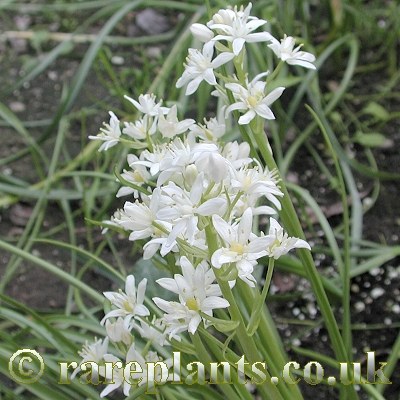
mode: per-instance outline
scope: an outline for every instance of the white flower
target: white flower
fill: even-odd
[[[108,348],[109,338],[105,338],[104,340],[100,339],[95,341],[95,342],[90,344],[87,342],[83,345],[82,350],[77,353],[82,357],[82,360],[78,366],[73,372],[71,376],[72,380],[81,369],[82,364],[86,362],[93,362],[92,369],[93,376],[97,376],[99,372],[99,364],[103,360],[103,356],[107,353]]]
[[[141,186],[149,181],[151,177],[145,166],[134,164],[139,159],[133,154],[129,154],[127,158],[128,160],[128,165],[132,166],[132,170],[126,170],[124,169],[122,175],[121,173],[122,178],[131,183],[138,186]],[[116,197],[120,197],[132,194],[133,192],[134,198],[139,198],[139,191],[128,186],[123,186],[117,191]]]
[[[139,111],[148,116],[158,116],[161,111],[164,115],[170,110],[165,107],[161,107],[162,101],[156,103],[156,96],[153,94],[140,94],[138,101],[131,98],[126,95],[124,97],[134,105]]]
[[[157,181],[157,186],[160,186],[169,180],[174,176],[182,174],[188,165],[192,164],[192,148],[191,146],[195,143],[191,143],[188,139],[183,140],[180,138],[176,138],[166,146],[163,158],[160,162],[159,167],[160,174]]]
[[[189,193],[172,182],[162,188],[163,193],[172,199],[173,203],[160,209],[157,213],[157,219],[171,223],[173,228],[168,237],[168,240],[162,245],[161,254],[163,256],[169,252],[174,244],[178,236],[184,235],[192,246],[195,240],[195,236],[199,230],[197,225],[199,216],[209,216],[213,214],[223,214],[226,208],[227,203],[226,198],[215,197],[202,202],[204,174],[200,172]]]
[[[134,122],[135,123],[129,122],[124,122],[125,127],[123,128],[122,132],[127,135],[135,139],[140,140],[145,140],[147,137],[147,135],[154,135],[156,132],[157,124],[156,126],[157,119],[151,120],[153,119],[146,116],[145,117]]]
[[[179,121],[177,117],[177,108],[175,104],[169,111],[165,118],[161,112],[158,121],[158,128],[163,137],[168,138],[172,138],[177,135],[184,133],[194,125],[195,121],[192,119],[187,119]]]
[[[224,242],[224,246],[213,253],[211,260],[212,265],[216,268],[221,268],[223,264],[231,263],[235,263],[239,278],[253,288],[256,281],[252,274],[257,259],[266,255],[266,245],[268,241],[265,237],[261,238],[252,233],[253,214],[251,208],[248,208],[243,214],[239,222],[232,225],[229,224],[217,215],[213,215],[212,220],[214,227]]]
[[[282,95],[285,88],[283,87],[279,87],[275,89],[267,95],[265,95],[265,90],[266,82],[258,81],[268,73],[263,73],[256,76],[251,82],[247,84],[247,89],[238,83],[229,83],[224,86],[230,90],[231,90],[236,101],[227,108],[226,112],[227,114],[235,110],[244,110],[247,112],[239,118],[238,123],[242,125],[247,124],[257,115],[258,115],[266,119],[275,119],[275,117],[269,106]]]
[[[163,278],[156,281],[162,287],[179,295],[179,302],[169,302],[157,297],[152,299],[158,307],[165,312],[164,317],[166,325],[166,332],[172,337],[182,332],[187,331],[193,334],[195,333],[202,319],[200,311],[210,316],[213,316],[213,309],[216,309],[229,307],[229,302],[220,297],[221,293],[218,284],[213,284],[215,277],[212,271],[206,262],[201,263],[195,268],[186,257],[181,257],[182,275],[178,274],[174,274],[174,279],[168,278]]]
[[[210,41],[214,37],[214,33],[208,28],[204,25],[203,24],[195,23],[196,24],[192,24],[190,28],[191,32],[195,38],[196,38],[200,41],[205,43]]]
[[[163,346],[168,343],[166,340],[165,328],[165,324],[162,319],[158,319],[154,316],[151,323],[140,319],[140,326],[134,322],[131,327],[138,332],[142,338],[157,344]]]
[[[283,229],[280,225],[275,219],[271,217],[270,220],[270,226],[268,235],[260,239],[266,239],[266,249],[268,256],[277,259],[281,256],[287,253],[291,250],[295,248],[305,248],[311,250],[310,245],[304,240],[293,237],[288,237],[287,233],[285,233]]]
[[[129,237],[129,240],[134,241],[140,239],[144,239],[154,235],[159,236],[159,232],[153,224],[156,220],[156,214],[159,208],[167,205],[168,197],[162,196],[159,188],[155,188],[152,195],[144,199],[144,202],[135,201],[134,203],[130,202],[125,202],[124,206],[124,210],[120,212],[119,218],[114,218],[114,222],[121,226],[123,229],[132,231]],[[170,226],[160,221],[156,221],[161,223],[161,225],[168,227]]]
[[[238,11],[236,6],[233,10],[221,10],[213,16],[213,20],[207,24],[210,29],[215,30],[220,33],[212,39],[215,41],[225,40],[232,43],[232,47],[234,55],[238,55],[242,49],[245,43],[260,42],[269,41],[272,36],[267,32],[252,33],[257,29],[267,23],[267,21],[249,16],[252,6],[250,2],[245,9],[242,8]]]
[[[193,125],[190,129],[195,135],[201,138],[206,141],[214,142],[225,134],[226,128],[225,122],[221,119],[222,120],[217,120],[217,118],[212,118],[208,120],[204,119],[204,125],[200,124]]]
[[[225,179],[229,179],[230,175],[230,169],[234,169],[231,165],[219,152],[210,151],[206,151],[200,153],[196,161],[196,165],[200,171],[203,171],[213,182],[219,183]]]
[[[104,220],[103,219],[102,224],[104,224],[104,228],[102,230],[102,234],[104,234],[107,232],[108,232],[109,227],[120,227],[120,224],[118,223],[121,218],[123,218],[124,213],[123,210],[119,209],[118,208],[110,218],[110,220]]]
[[[231,187],[246,194],[251,196],[253,195],[257,198],[264,196],[280,211],[281,206],[277,196],[282,198],[283,194],[277,186],[277,182],[275,177],[275,173],[271,171],[266,167],[263,171],[261,165],[250,168],[246,166],[235,172],[235,173],[231,181]],[[274,210],[269,207],[265,208],[265,214],[275,214]]]
[[[232,165],[236,169],[243,167],[248,164],[252,162],[252,159],[249,157],[250,153],[250,145],[246,142],[239,143],[236,141],[226,143],[221,152],[222,156],[226,158]]]
[[[182,76],[178,80],[176,84],[176,88],[180,88],[187,84],[188,84],[185,94],[190,95],[196,91],[202,81],[204,80],[211,85],[216,85],[217,82],[213,70],[230,61],[234,56],[233,54],[225,52],[220,54],[213,60],[212,59],[214,48],[214,44],[210,42],[204,45],[202,52],[196,49],[189,49],[189,54],[186,60],[185,69]]]
[[[101,133],[96,136],[89,136],[89,139],[96,140],[100,140],[105,142],[99,147],[98,151],[105,151],[114,146],[119,142],[121,134],[120,126],[120,122],[114,113],[111,111],[109,112],[110,118],[109,123],[102,122],[105,128],[100,128]]]
[[[312,64],[315,60],[315,56],[309,52],[299,51],[302,45],[297,46],[299,47],[294,48],[295,44],[295,40],[293,37],[285,35],[281,42],[274,38],[270,38],[272,43],[267,46],[271,48],[278,58],[290,65],[297,65],[302,66],[306,68],[313,69],[317,68]]]
[[[102,326],[108,318],[115,317],[123,317],[125,326],[128,327],[131,319],[137,316],[145,316],[149,315],[149,311],[147,307],[143,305],[147,281],[148,280],[144,278],[138,285],[137,291],[135,285],[135,279],[133,275],[129,275],[126,280],[125,289],[125,293],[121,290],[118,292],[103,292],[104,295],[116,309],[112,310],[105,315],[101,322]]]
[[[130,329],[125,326],[123,317],[118,317],[115,322],[111,322],[110,320],[106,320],[105,326],[108,337],[115,343],[122,342],[128,346],[130,346],[132,342],[132,336],[130,332]]]
[[[147,363],[162,361],[166,364],[168,369],[172,366],[172,359],[162,360],[155,352],[149,351],[144,358],[141,353],[135,349],[135,344],[133,343],[130,347],[126,355],[125,363],[122,363],[120,359],[111,354],[107,354],[104,356],[104,360],[109,363],[113,363],[112,372],[112,376],[110,377],[105,376],[107,385],[105,389],[101,392],[100,397],[103,398],[115,390],[122,386],[124,395],[128,398],[131,387],[141,386],[147,383],[148,378],[152,379],[152,382],[160,382],[164,378],[160,368],[155,368],[156,375],[152,376],[147,369]],[[124,375],[124,367],[131,362],[137,362],[141,368],[141,372],[133,373],[130,371]],[[122,368],[119,368],[117,363],[121,363]],[[173,378],[168,377],[168,380]]]

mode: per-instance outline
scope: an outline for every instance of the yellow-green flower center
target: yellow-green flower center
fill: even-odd
[[[190,310],[195,311],[199,311],[199,307],[196,299],[195,298],[191,298],[186,301],[186,305],[189,309]]]
[[[138,182],[143,182],[145,181],[142,175],[139,171],[135,170],[133,173],[133,179],[136,181],[134,182],[140,183]]]
[[[124,310],[130,313],[134,312],[133,311],[133,308],[131,304],[128,300],[125,300],[123,303]]]
[[[258,98],[254,96],[249,96],[247,100],[249,105],[252,107],[255,107],[258,103]]]
[[[234,252],[239,254],[243,254],[244,252],[244,246],[242,244],[234,242],[230,247],[230,250]]]

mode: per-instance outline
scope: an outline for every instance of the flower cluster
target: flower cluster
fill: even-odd
[[[198,123],[190,118],[180,119],[177,106],[167,107],[152,94],[141,94],[137,100],[124,96],[134,107],[138,116],[135,121],[121,121],[110,111],[110,120],[93,139],[102,141],[99,151],[106,151],[120,142],[135,151],[127,156],[127,168],[117,175],[121,186],[116,196],[128,198],[123,207],[104,223],[106,228],[118,227],[127,233],[130,241],[143,241],[143,259],[149,259],[159,254],[174,274],[156,281],[158,285],[175,296],[175,301],[166,300],[161,296],[151,299],[160,312],[153,316],[144,304],[146,280],[141,281],[136,289],[133,275],[127,277],[125,291],[104,293],[112,308],[101,321],[107,331],[107,339],[86,346],[81,353],[83,360],[94,357],[98,360],[119,360],[115,355],[107,353],[108,341],[122,344],[126,351],[125,358],[145,361],[146,357],[138,353],[135,344],[135,337],[140,337],[158,346],[163,346],[181,340],[181,335],[186,333],[195,334],[200,325],[208,329],[214,322],[213,310],[227,309],[232,305],[224,298],[220,283],[223,276],[232,291],[238,278],[253,289],[258,283],[253,274],[261,257],[275,259],[295,248],[311,248],[304,240],[288,236],[277,220],[283,195],[277,171],[268,169],[254,156],[248,142],[222,141],[227,129],[226,121],[233,111],[240,111],[239,125],[246,125],[255,119],[259,120],[275,118],[270,106],[282,95],[284,88],[279,86],[268,92],[268,82],[263,79],[272,75],[266,71],[249,80],[247,74],[240,73],[247,43],[266,42],[265,49],[271,49],[282,62],[313,69],[315,57],[294,47],[294,38],[286,37],[280,42],[267,32],[255,32],[268,22],[249,15],[252,7],[251,2],[247,7],[219,10],[206,25],[194,24],[191,31],[204,44],[201,50],[189,49],[185,70],[177,82],[177,88],[186,86],[186,95],[194,94],[203,80],[214,87],[217,93],[224,101],[223,114]],[[111,384],[102,392],[103,396],[122,385],[125,396],[129,394],[130,385],[121,378]],[[225,76],[214,71],[231,61],[237,73],[231,76]],[[266,232],[259,232],[255,217],[261,217],[269,223]],[[150,351],[147,356],[154,360],[159,356]]]

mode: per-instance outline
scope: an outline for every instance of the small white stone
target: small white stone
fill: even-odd
[[[111,63],[114,65],[123,65],[125,63],[125,59],[123,57],[119,56],[113,56],[111,59]]]
[[[384,288],[378,287],[372,290],[370,294],[373,299],[376,299],[382,296],[385,292]]]
[[[365,304],[362,302],[358,302],[354,304],[355,309],[359,312],[364,311],[365,309]]]
[[[394,304],[392,308],[392,312],[396,314],[400,314],[400,305],[398,304]]]
[[[370,275],[375,276],[379,275],[380,274],[380,270],[379,268],[375,268],[369,271],[369,273]]]
[[[301,346],[301,341],[297,338],[296,338],[292,340],[292,345],[297,346],[297,347]]]

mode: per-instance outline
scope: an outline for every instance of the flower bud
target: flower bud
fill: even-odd
[[[214,33],[208,28],[205,25],[196,23],[190,27],[190,29],[192,33],[195,38],[202,42],[206,42],[210,41],[214,37]]]

